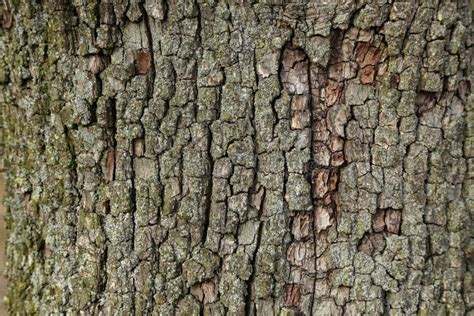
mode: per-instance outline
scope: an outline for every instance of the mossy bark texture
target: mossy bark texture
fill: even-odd
[[[460,315],[473,313],[474,119],[471,90],[472,38],[471,8],[468,1],[316,0],[289,1],[207,0],[5,0],[1,6],[0,100],[2,105],[3,151],[8,177],[7,307],[12,314],[161,315],[336,315],[381,314]]]

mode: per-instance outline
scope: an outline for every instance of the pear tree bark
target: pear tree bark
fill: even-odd
[[[300,1],[256,0],[5,0],[1,5],[2,27],[0,31],[0,98],[2,106],[2,153],[8,175],[7,256],[8,293],[4,301],[11,314],[158,315],[336,315],[381,314],[460,315],[473,313],[474,119],[471,86],[473,48],[472,11],[469,1],[305,0]]]

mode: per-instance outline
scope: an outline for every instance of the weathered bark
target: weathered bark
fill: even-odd
[[[330,315],[349,314],[461,314],[473,311],[473,156],[473,98],[470,91],[472,39],[471,10],[468,1],[416,1],[404,2],[380,0],[298,1],[207,1],[177,0],[27,1],[7,0],[2,7],[0,81],[8,184],[7,307],[13,314],[161,314],[165,315],[280,314]]]

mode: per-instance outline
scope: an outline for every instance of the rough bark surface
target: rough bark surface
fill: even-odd
[[[245,315],[468,314],[473,312],[473,226],[474,124],[471,88],[472,33],[471,10],[468,1],[312,0],[308,1],[78,0],[7,0],[1,5],[0,80],[5,158],[8,174],[8,294],[5,301],[11,314],[28,314],[213,315]]]

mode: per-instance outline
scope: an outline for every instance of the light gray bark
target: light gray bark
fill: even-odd
[[[7,307],[12,314],[22,314],[219,315],[246,315],[472,314],[473,298],[473,102],[470,86],[472,55],[472,20],[469,1],[403,1],[370,0],[306,1],[80,0],[6,1],[2,6],[0,80],[5,158],[8,175]]]

